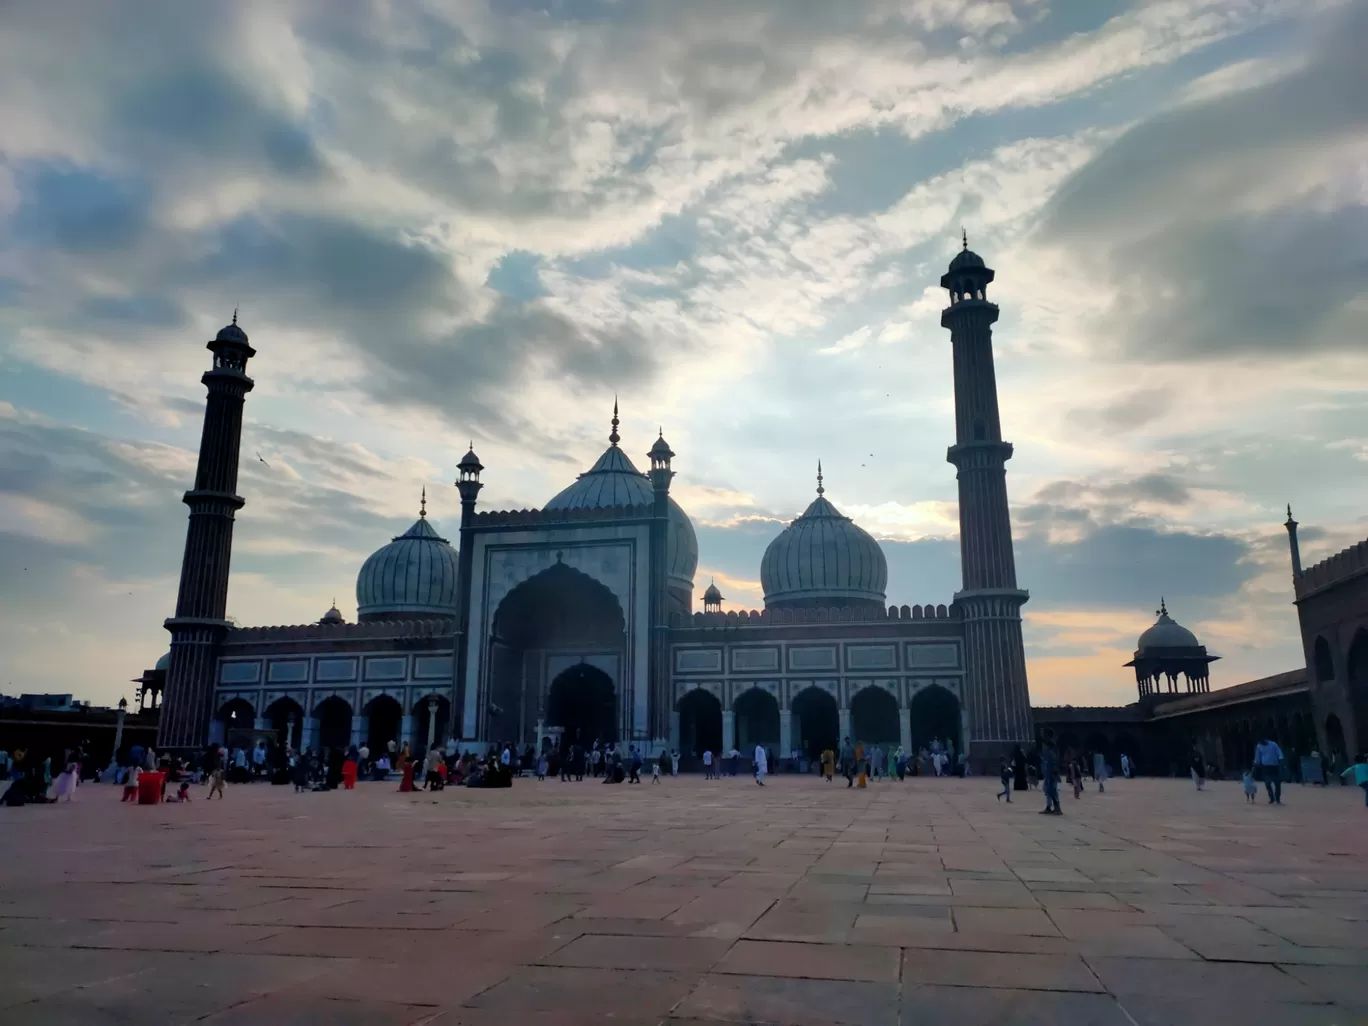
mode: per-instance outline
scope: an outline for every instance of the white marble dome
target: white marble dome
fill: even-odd
[[[1202,647],[1195,634],[1172,619],[1167,612],[1166,604],[1162,603],[1156,623],[1141,634],[1137,642],[1136,648],[1139,653],[1149,649],[1194,648]]]
[[[884,606],[887,581],[887,562],[877,541],[824,498],[819,466],[818,495],[808,508],[768,545],[761,564],[761,578],[766,608]]]
[[[356,589],[358,617],[362,622],[378,619],[418,619],[428,617],[450,617],[456,615],[458,586],[458,553],[428,522],[424,513],[408,530],[374,553],[365,561],[358,575]]]
[[[654,491],[649,477],[636,469],[629,458],[617,445],[615,423],[612,443],[590,469],[546,503],[544,510],[590,509],[650,505],[654,503]],[[669,501],[669,528],[666,559],[669,584],[691,593],[698,560],[698,543],[690,518],[672,497]]]

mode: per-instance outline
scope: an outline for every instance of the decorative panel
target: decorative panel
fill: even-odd
[[[272,661],[268,666],[268,682],[307,682],[309,678],[309,660],[290,660],[288,661]]]
[[[880,669],[895,669],[897,665],[897,653],[896,644],[882,645],[858,646],[850,645],[846,647],[846,660],[848,669],[857,670]]]
[[[779,670],[779,653],[777,648],[737,648],[731,650],[732,671],[736,672],[772,670]]]
[[[357,660],[353,658],[338,658],[336,659],[319,659],[316,664],[315,671],[315,682],[348,681],[355,680],[357,676]]]
[[[230,684],[236,684],[257,683],[261,677],[261,665],[259,661],[241,662],[225,662],[220,663],[219,679],[221,683]]]
[[[788,651],[789,664],[790,670],[805,670],[828,669],[833,670],[837,668],[836,651],[834,647],[790,647]]]
[[[407,658],[403,656],[394,657],[368,657],[365,661],[364,677],[367,681],[402,680],[407,677]]]
[[[720,649],[675,649],[675,664],[676,672],[686,673],[691,672],[718,673],[722,671],[722,654]]]
[[[451,655],[443,655],[441,656],[416,656],[414,662],[414,675],[415,679],[449,678],[453,671],[453,659]]]
[[[912,668],[943,667],[954,667],[958,665],[958,647],[952,643],[942,644],[907,644],[908,666]]]

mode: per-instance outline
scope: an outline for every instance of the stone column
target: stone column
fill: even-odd
[[[310,716],[306,716],[303,722],[300,743],[301,750],[308,750],[314,746],[318,728],[318,721],[316,717]]]
[[[545,735],[545,720],[539,717],[536,722],[536,735],[534,741],[534,747],[537,753],[541,754],[543,747],[543,739]]]
[[[401,749],[404,744],[411,744],[412,742],[414,727],[414,717],[410,714],[404,714],[401,719],[399,745]]]
[[[776,753],[779,760],[786,760],[794,747],[792,728],[792,713],[790,709],[785,708],[780,710],[780,751]]]
[[[729,753],[735,746],[735,713],[731,710],[724,710],[722,714],[723,754]]]
[[[680,734],[680,714],[676,711],[670,712],[669,744],[671,751],[679,751],[681,743]]]
[[[851,735],[851,720],[850,709],[843,707],[839,709],[839,723],[841,739],[842,742]]]
[[[286,735],[286,744],[292,747],[296,745],[296,715],[292,712],[287,715]]]
[[[427,741],[427,747],[430,751],[434,746],[436,741],[436,712],[438,708],[438,702],[436,698],[429,698],[427,705],[429,715],[429,719]]]
[[[271,719],[261,716],[257,716],[254,720],[254,729],[260,731],[270,730],[272,726]]]
[[[363,715],[353,715],[351,723],[350,745],[359,747],[364,741],[367,730],[367,717]]]
[[[900,712],[900,743],[905,753],[910,755],[912,747],[911,712],[910,707],[901,707]]]
[[[116,730],[110,762],[106,774],[109,781],[114,782],[117,778],[117,772],[119,764],[118,757],[122,741],[126,711],[126,700],[121,698],[118,707],[116,722]]]

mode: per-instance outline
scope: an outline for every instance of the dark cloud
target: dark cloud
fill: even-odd
[[[1041,240],[1067,248],[1096,275],[1096,286],[1113,288],[1119,296],[1095,332],[1131,357],[1192,359],[1239,354],[1274,355],[1311,348],[1356,348],[1368,329],[1368,214],[1358,190],[1340,190],[1332,177],[1336,153],[1349,175],[1358,162],[1345,156],[1368,128],[1368,63],[1363,60],[1361,41],[1368,32],[1368,4],[1352,4],[1297,69],[1271,81],[1184,104],[1135,126],[1065,183],[1053,199],[1039,230]],[[1149,411],[1144,403],[1112,411],[1123,421]]]

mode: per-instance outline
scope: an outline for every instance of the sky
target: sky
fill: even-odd
[[[1113,705],[1135,697],[1127,660],[1160,600],[1215,653],[1214,688],[1302,666],[1283,521],[1292,502],[1308,565],[1367,535],[1368,286],[1368,5],[1327,0],[242,0],[231,4],[44,2],[0,9],[0,692],[66,692],[112,704],[166,648],[203,407],[204,342],[237,311],[254,344],[228,614],[241,624],[312,623],[334,602],[353,619],[355,576],[365,557],[413,522],[425,486],[431,521],[456,540],[455,464],[472,440],[485,466],[482,509],[541,507],[605,448],[614,396],[621,402],[623,446],[640,467],[659,426],[676,452],[674,494],[695,521],[701,549],[697,593],[714,578],[734,608],[759,608],[763,548],[812,498],[820,458],[829,499],[879,539],[889,561],[889,603],[948,603],[959,584],[950,351],[938,282],[962,233],[997,273],[995,344],[1004,436],[1016,445],[1008,473],[1033,702]]]

